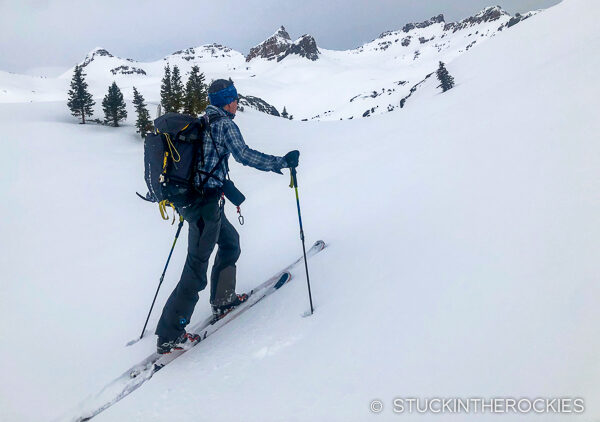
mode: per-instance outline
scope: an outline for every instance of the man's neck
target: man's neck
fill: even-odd
[[[233,120],[235,116],[235,114],[231,113],[231,112],[224,108],[220,108],[221,110],[225,112],[225,113],[229,118]]]

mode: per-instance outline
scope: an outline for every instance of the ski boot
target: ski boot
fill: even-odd
[[[220,306],[212,306],[213,318],[213,323],[221,319],[230,312],[238,306],[248,300],[249,296],[245,293],[236,295],[235,300],[229,304]]]
[[[200,341],[200,336],[197,334],[193,334],[185,332],[175,340],[167,340],[158,336],[157,345],[157,354],[165,354],[169,353],[174,350],[179,350],[183,349],[183,344],[189,341],[193,344]]]

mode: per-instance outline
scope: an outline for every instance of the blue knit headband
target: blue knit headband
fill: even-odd
[[[228,87],[214,93],[208,93],[210,104],[218,107],[222,107],[229,104],[234,101],[238,99],[237,90],[233,84]]]

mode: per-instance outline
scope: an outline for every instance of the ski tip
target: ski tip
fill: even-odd
[[[318,240],[313,244],[313,248],[317,248],[321,250],[325,248],[326,244],[323,240]]]
[[[291,273],[286,271],[287,272],[282,273],[278,281],[274,284],[275,289],[278,289],[290,280],[292,277]]]

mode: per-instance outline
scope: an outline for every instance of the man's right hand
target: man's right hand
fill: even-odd
[[[290,168],[297,167],[299,163],[299,156],[300,154],[298,150],[294,150],[289,152],[284,156],[285,161],[286,159],[287,167]]]

